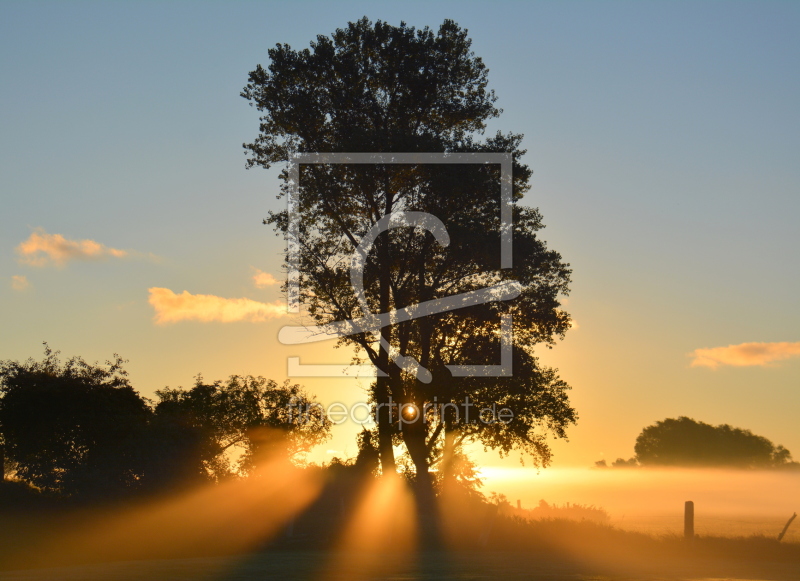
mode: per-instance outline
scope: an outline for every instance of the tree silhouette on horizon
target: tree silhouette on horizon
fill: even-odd
[[[641,466],[722,467],[757,468],[772,468],[789,466],[793,464],[790,451],[780,445],[775,445],[765,437],[753,434],[750,430],[733,427],[727,424],[714,426],[685,416],[677,418],[667,418],[643,429],[636,441],[635,447],[636,459]]]
[[[131,386],[123,366],[125,362],[117,355],[103,366],[90,364],[79,357],[73,357],[62,363],[58,353],[45,344],[45,355],[42,361],[28,360],[24,362],[0,361],[0,432],[6,455],[15,465],[18,478],[43,490],[65,494],[115,495],[133,488],[144,472],[145,461],[142,446],[151,412],[147,404]]]
[[[331,422],[300,386],[287,382],[281,385],[261,377],[232,375],[225,381],[206,382],[199,374],[192,389],[166,388],[156,391],[157,402],[148,401],[133,389],[123,365],[127,362],[116,354],[112,361],[91,364],[77,356],[64,361],[46,343],[43,360],[0,361],[0,448],[13,471],[12,477],[45,492],[88,499],[112,497],[217,482],[230,476],[257,474],[262,460],[280,459],[289,462],[329,436]],[[231,464],[230,451],[238,447],[238,464]],[[290,402],[300,411],[293,414]]]

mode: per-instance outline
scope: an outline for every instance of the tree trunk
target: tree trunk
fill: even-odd
[[[388,377],[378,377],[376,383],[375,398],[378,405],[383,404],[378,410],[376,419],[378,428],[379,450],[382,474],[392,474],[396,473],[396,465],[394,454],[392,439],[393,428],[392,415],[392,410],[388,407],[389,401]],[[384,358],[382,352],[379,361],[379,369],[386,369],[388,366],[388,353],[385,359],[386,362],[381,365],[380,361]]]
[[[379,405],[377,419],[381,468],[383,474],[396,474],[396,465],[392,443],[393,427],[392,409],[389,405],[391,396],[389,370],[389,352],[383,345],[390,345],[392,338],[392,328],[388,326],[382,328],[380,333],[383,340],[379,346],[378,363],[378,369],[385,373],[384,377],[377,377],[376,384],[376,403]],[[379,305],[381,313],[387,313],[391,308],[391,277],[388,233],[384,233],[383,237],[379,237],[375,242],[380,261],[379,284]],[[386,194],[385,215],[391,214],[393,206],[393,197],[388,190],[388,181],[384,173],[384,186]]]
[[[425,441],[426,433],[423,422],[420,420],[414,423],[405,425],[403,434],[406,445],[415,467],[416,472],[415,485],[415,495],[421,548],[427,550],[435,550],[442,546],[439,518],[439,513],[432,475],[429,470],[427,445]]]
[[[455,443],[456,433],[454,429],[450,426],[450,422],[445,417],[445,428],[444,443],[440,468],[443,479],[443,487],[446,488],[454,477],[453,472],[453,464],[455,453]],[[449,409],[444,413],[449,413]]]

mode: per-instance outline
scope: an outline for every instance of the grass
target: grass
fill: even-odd
[[[261,527],[265,519],[276,518],[280,504],[246,504],[247,510],[234,510],[245,501],[239,497],[199,496],[184,506],[180,497],[163,505],[157,502],[89,507],[43,505],[37,509],[0,510],[0,581],[107,581],[239,581],[281,579],[328,581],[372,579],[413,580],[469,580],[496,579],[546,581],[635,581],[721,579],[797,580],[800,576],[800,542],[777,542],[775,535],[730,537],[702,534],[689,542],[676,534],[654,535],[615,527],[601,519],[579,521],[560,518],[534,519],[472,500],[443,502],[442,535],[447,549],[417,553],[361,551],[332,549],[341,546],[342,530],[357,522],[338,493],[321,497],[294,520],[291,536],[279,526],[268,530]],[[360,537],[374,537],[373,525],[393,523],[389,530],[395,533],[398,513],[371,512],[372,524],[362,526]],[[214,512],[201,510],[209,501],[231,503]],[[396,537],[390,536],[382,547],[397,547]],[[231,543],[237,535],[248,543]],[[563,514],[561,507],[552,514]]]
[[[490,580],[494,579],[544,581],[641,581],[723,579],[729,581],[749,579],[796,580],[799,576],[797,563],[760,563],[755,567],[748,562],[720,563],[713,560],[676,564],[665,568],[663,562],[652,563],[648,566],[617,563],[611,566],[575,558],[568,560],[542,559],[540,555],[511,552],[490,551],[477,553],[471,552],[425,553],[415,559],[401,558],[396,555],[379,555],[381,566],[366,572],[361,566],[362,555],[344,555],[345,565],[327,569],[333,554],[323,551],[271,551],[243,557],[226,557],[139,561],[132,561],[30,570],[0,572],[0,581],[223,581],[310,580],[333,581],[372,579],[387,579],[409,581],[445,580],[462,581]],[[352,558],[353,567],[347,566],[347,561]]]
[[[635,581],[725,579],[794,580],[800,578],[800,543],[778,543],[773,538],[755,537],[726,538],[701,536],[689,542],[676,535],[654,536],[622,530],[609,525],[560,519],[529,521],[512,517],[498,517],[485,546],[464,527],[461,537],[450,535],[452,549],[415,554],[338,552],[321,548],[312,550],[286,540],[273,544],[269,549],[238,555],[207,556],[207,547],[197,547],[197,556],[177,559],[143,559],[98,563],[86,562],[91,556],[70,565],[42,568],[35,558],[15,570],[0,571],[0,581],[240,581],[282,579],[329,581],[387,579],[408,581],[443,580],[473,581],[495,579],[545,581]],[[6,528],[1,535],[7,540],[11,531]]]

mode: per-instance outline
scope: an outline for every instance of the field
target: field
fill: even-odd
[[[304,507],[291,507],[286,499],[301,496],[300,481],[289,479],[286,490],[240,483],[203,489],[179,496],[105,507],[19,510],[0,513],[0,581],[93,581],[108,580],[221,581],[279,579],[327,581],[371,579],[414,580],[530,579],[535,581],[796,580],[800,578],[800,522],[793,523],[782,543],[776,539],[793,507],[797,478],[753,482],[747,498],[743,492],[711,494],[723,479],[703,473],[706,489],[695,479],[679,488],[674,476],[659,473],[662,489],[637,474],[602,474],[589,487],[575,474],[583,490],[566,479],[556,479],[549,490],[518,478],[508,501],[493,505],[473,502],[442,505],[444,550],[417,552],[419,531],[412,524],[413,506],[403,502],[405,488],[396,489],[387,481],[376,482],[357,497],[349,498],[337,487],[316,498],[310,489]],[[697,498],[694,541],[683,539],[682,498]],[[556,493],[581,500],[599,496],[610,509],[562,502]],[[548,504],[532,500],[545,495],[554,500]],[[535,521],[522,517],[533,514],[546,517]],[[751,512],[735,512],[738,507],[750,508]]]
[[[690,469],[606,470],[555,468],[539,471],[523,468],[485,469],[485,490],[503,492],[514,506],[519,498],[523,508],[533,508],[543,499],[561,506],[568,502],[601,507],[609,514],[609,524],[622,529],[657,535],[682,535],[684,501],[691,500],[695,502],[695,530],[697,534],[727,537],[759,535],[776,538],[793,512],[800,512],[800,471],[751,471],[716,469]],[[800,521],[794,521],[786,535],[784,541],[800,542]]]
[[[796,581],[800,575],[800,543],[777,542],[773,536],[727,537],[701,535],[689,542],[678,535],[657,535],[627,531],[611,525],[554,519],[529,522],[515,517],[499,517],[485,543],[475,542],[474,531],[464,530],[450,550],[419,552],[409,548],[389,552],[319,548],[309,551],[304,540],[282,536],[265,549],[253,548],[244,554],[213,554],[220,544],[213,542],[190,549],[187,558],[157,558],[138,549],[139,558],[124,558],[103,553],[95,546],[84,546],[84,554],[61,554],[57,561],[31,550],[25,534],[36,537],[34,529],[25,531],[8,520],[4,521],[3,548],[6,552],[11,546],[26,547],[29,557],[25,562],[7,559],[0,581],[140,581],[149,580],[178,581],[238,581],[284,579],[327,581],[381,579],[401,581],[502,579],[544,581],[646,581],[751,580]],[[650,526],[660,526],[651,519]],[[744,523],[750,527],[760,523]]]
[[[762,536],[772,538],[776,538],[786,523],[788,517],[757,517],[749,515],[704,515],[695,519],[695,533],[702,536],[735,537]],[[612,517],[611,522],[614,526],[626,530],[646,533],[657,536],[664,535],[678,535],[683,533],[683,515],[638,515],[634,514]],[[800,543],[800,522],[795,520],[784,536],[783,542]]]

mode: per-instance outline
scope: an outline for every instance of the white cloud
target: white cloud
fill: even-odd
[[[30,284],[26,276],[22,275],[13,275],[11,278],[11,285],[14,290],[19,291],[23,291],[29,288]]]
[[[60,267],[73,260],[89,261],[110,258],[123,258],[129,255],[128,251],[112,248],[92,240],[70,240],[59,234],[49,234],[41,227],[33,231],[28,239],[19,244],[16,248],[20,263],[40,267],[52,265]]]
[[[254,285],[258,288],[264,288],[276,285],[280,283],[272,274],[262,271],[259,269],[254,269],[255,273],[252,278]]]
[[[714,369],[721,365],[740,366],[765,366],[773,362],[800,356],[800,342],[785,342],[763,343],[754,342],[722,347],[697,349],[690,354],[694,358],[691,364],[692,367],[709,367]]]
[[[154,287],[149,289],[149,302],[155,310],[155,322],[162,325],[187,320],[206,322],[226,322],[245,321],[258,322],[287,315],[286,305],[284,301],[279,300],[274,303],[264,303],[245,298],[224,298],[212,295],[194,295],[184,291],[179,295],[169,289]]]

